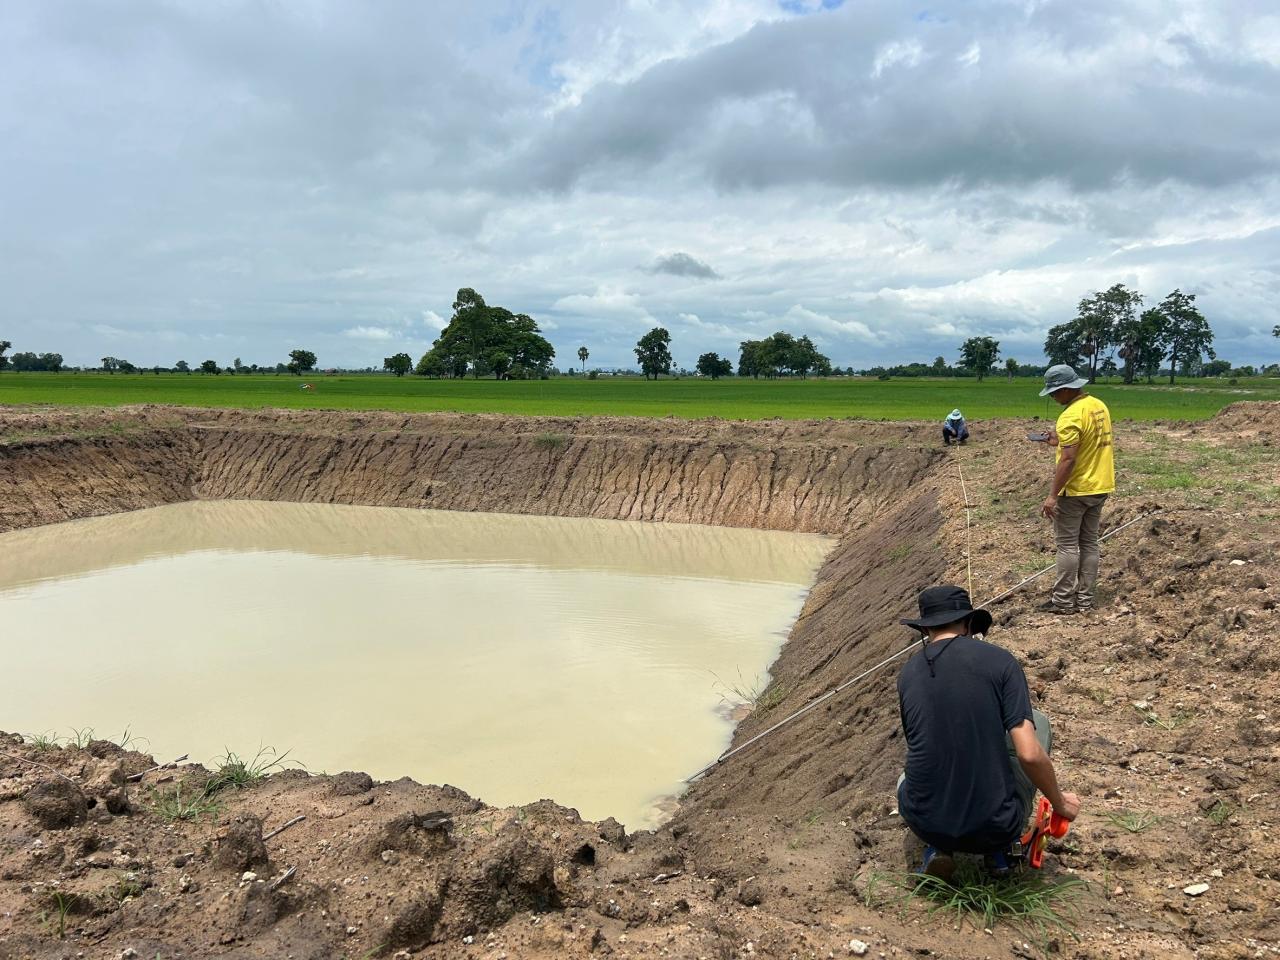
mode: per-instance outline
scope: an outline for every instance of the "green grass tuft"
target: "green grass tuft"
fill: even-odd
[[[1218,800],[1216,804],[1206,813],[1207,818],[1217,826],[1221,826],[1236,812],[1234,806],[1222,800]]]
[[[872,874],[864,891],[864,899],[870,907],[886,899],[897,902],[905,912],[914,903],[924,906],[930,916],[941,914],[949,916],[959,923],[967,922],[981,929],[991,928],[1000,923],[1007,923],[1043,945],[1056,932],[1076,938],[1077,900],[1087,887],[1084,881],[1072,875],[1050,880],[1039,871],[1025,870],[1007,878],[991,878],[975,858],[960,857],[951,883],[930,876],[915,874]],[[879,896],[881,889],[886,893],[885,899]]]
[[[61,744],[61,738],[52,731],[47,731],[42,733],[26,735],[23,736],[24,742],[39,752],[52,751],[60,748]]]
[[[535,446],[541,449],[550,450],[558,450],[568,445],[569,441],[569,437],[565,434],[561,433],[548,432],[537,435],[533,441]]]
[[[194,821],[204,818],[214,819],[220,814],[222,806],[221,801],[210,795],[206,790],[184,791],[182,782],[178,782],[170,789],[153,793],[152,798],[152,806],[158,816],[169,822]]]
[[[1108,814],[1107,819],[1114,825],[1134,834],[1142,833],[1161,822],[1161,817],[1153,813],[1144,811],[1125,811],[1121,813]]]
[[[721,689],[721,700],[727,703],[738,704],[749,704],[754,711],[767,712],[780,704],[790,692],[790,686],[757,675],[748,681],[739,671],[737,681],[727,683],[716,676],[716,683]]]
[[[209,779],[205,788],[205,794],[210,796],[224,789],[242,789],[255,785],[265,779],[272,771],[283,769],[289,753],[279,754],[272,747],[263,747],[251,758],[242,757],[229,750],[218,760],[218,766]]]

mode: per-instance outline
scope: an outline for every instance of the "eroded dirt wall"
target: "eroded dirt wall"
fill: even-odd
[[[200,432],[202,453],[195,491],[201,497],[322,502],[710,524],[836,534],[871,516],[892,496],[919,479],[931,456],[915,450],[774,441],[772,437],[746,437],[736,442],[706,442],[696,437],[655,437],[500,429],[478,435],[447,431],[337,436],[291,435],[270,431],[206,429]]]
[[[279,500],[696,523],[839,534],[863,524],[926,474],[937,453],[913,444],[912,427],[867,424],[863,432],[845,423],[739,423],[611,418],[546,418],[368,413],[200,410],[146,407],[119,411],[3,413],[0,429],[0,530],[198,498]]]
[[[0,531],[145,508],[189,499],[199,450],[187,430],[149,430],[135,434],[23,439],[13,443],[0,443]]]

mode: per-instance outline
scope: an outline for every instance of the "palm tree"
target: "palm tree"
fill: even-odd
[[[577,355],[583,366],[583,372],[585,376],[585,364],[589,356],[589,350],[584,346],[580,346],[577,351]]]

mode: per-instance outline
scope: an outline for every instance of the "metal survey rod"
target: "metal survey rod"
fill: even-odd
[[[822,703],[895,660],[918,648],[919,640],[912,643],[859,674],[849,679],[817,698],[787,717],[724,754],[686,779],[686,783],[693,782],[726,760],[808,712]],[[1055,563],[1026,578],[1009,589],[977,606],[977,608],[988,606],[1005,598],[1056,567]],[[1162,511],[1157,509],[1145,512],[1108,532],[1098,539],[1102,542],[1131,525]]]

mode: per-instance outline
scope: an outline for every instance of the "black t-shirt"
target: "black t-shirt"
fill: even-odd
[[[899,811],[912,830],[925,841],[948,852],[988,853],[1002,848],[1018,836],[1026,816],[1016,795],[1014,776],[1004,734],[1033,716],[1027,683],[1021,666],[1007,650],[966,635],[932,644],[905,664],[898,680],[901,719],[907,745],[905,779],[899,791]],[[934,663],[932,676],[926,656]]]

